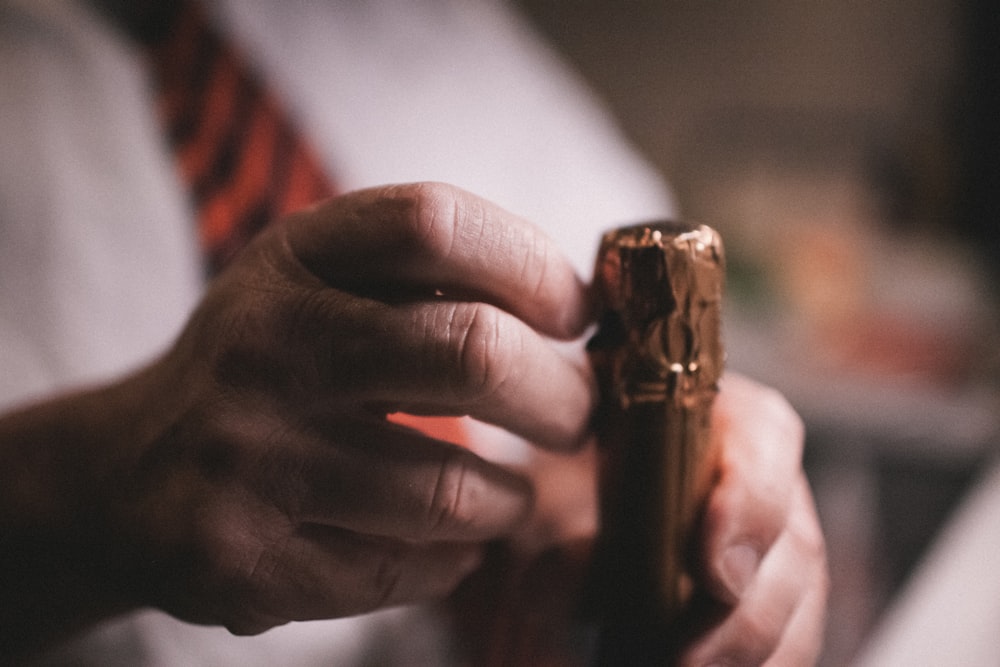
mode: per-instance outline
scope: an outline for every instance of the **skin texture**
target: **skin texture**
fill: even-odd
[[[721,477],[709,500],[702,526],[703,583],[721,604],[712,623],[684,650],[680,665],[808,665],[816,662],[821,645],[829,585],[824,542],[809,487],[801,466],[803,431],[801,421],[783,398],[775,392],[740,376],[725,377],[713,417],[714,437],[724,439]]]
[[[211,286],[175,345],[148,367],[115,383],[44,401],[0,418],[0,584],[10,595],[0,614],[0,655],[29,649],[115,613],[152,605],[188,621],[224,625],[236,634],[256,633],[289,621],[346,616],[397,604],[444,599],[482,563],[486,544],[504,542],[523,555],[593,534],[593,461],[588,425],[596,397],[590,366],[551,341],[579,338],[589,322],[588,291],[548,238],[532,225],[467,192],[439,184],[412,184],[350,193],[283,220],[259,236]],[[782,398],[746,380],[729,378],[720,397],[716,435],[724,440],[725,464],[704,521],[704,583],[720,602],[707,629],[689,645],[685,665],[724,657],[731,664],[807,664],[819,650],[827,584],[822,540],[801,468],[802,426]],[[385,419],[394,412],[468,416],[503,427],[538,445],[537,458],[516,470],[488,462],[470,449],[438,441]]]

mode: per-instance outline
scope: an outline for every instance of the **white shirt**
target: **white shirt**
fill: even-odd
[[[663,182],[629,146],[598,101],[519,16],[501,2],[454,0],[343,1],[308,0],[217,0],[209,8],[227,32],[253,54],[268,83],[288,103],[342,191],[389,182],[432,180],[447,181],[486,197],[547,229],[586,276],[600,231],[612,225],[669,216],[674,208]],[[72,0],[0,0],[0,408],[71,385],[114,377],[162,352],[181,328],[201,292],[200,261],[187,202],[151,107],[146,76],[136,49],[81,2]],[[102,626],[71,648],[96,664],[163,665],[344,664],[357,657],[373,635],[404,617],[406,612],[389,612],[359,619],[287,625],[254,638],[232,638],[225,630],[186,625],[158,612],[144,612]]]

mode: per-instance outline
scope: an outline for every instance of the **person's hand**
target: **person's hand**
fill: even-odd
[[[663,664],[690,666],[715,665],[762,665],[798,667],[814,664],[822,645],[828,587],[824,541],[801,464],[803,433],[800,420],[780,394],[735,374],[726,375],[713,410],[712,437],[720,439],[721,467],[718,482],[710,494],[700,528],[699,561],[694,572],[699,592],[673,628],[666,644],[680,646],[678,655],[663,655]],[[597,528],[595,494],[597,458],[591,446],[571,456],[537,452],[534,466],[525,470],[537,487],[535,511],[505,548],[495,550],[484,568],[467,581],[453,602],[460,639],[478,665],[571,665],[586,664],[586,647],[578,645],[580,598],[586,586],[590,543]]]
[[[736,665],[808,666],[815,663],[822,645],[829,584],[824,541],[807,480],[801,466],[803,431],[800,419],[778,393],[734,374],[725,376],[713,413],[713,435],[722,439],[721,479],[710,495],[703,522],[702,583],[721,605],[709,605],[705,617],[688,620],[704,628],[683,652],[678,664],[696,666],[715,664]]]
[[[578,336],[588,320],[586,292],[570,265],[537,229],[473,195],[443,185],[422,183],[356,192],[294,216],[266,231],[215,281],[174,348],[132,382],[136,412],[143,415],[129,463],[109,490],[114,534],[128,536],[128,561],[140,603],[158,606],[183,619],[224,625],[235,633],[256,633],[286,621],[351,615],[391,605],[445,596],[478,564],[484,542],[510,533],[530,511],[534,496],[529,482],[459,447],[431,439],[385,419],[388,413],[468,415],[500,426],[546,448],[568,450],[582,445],[595,397],[591,370],[557,352],[548,340]]]

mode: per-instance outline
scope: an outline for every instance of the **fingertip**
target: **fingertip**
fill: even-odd
[[[459,582],[472,573],[481,567],[485,558],[485,546],[480,543],[468,543],[458,547],[456,552],[454,566],[457,581]]]
[[[530,516],[535,506],[536,498],[535,488],[531,481],[525,477],[510,471],[498,465],[495,469],[504,477],[503,483],[507,491],[507,495],[498,504],[503,505],[496,510],[499,517],[496,525],[505,525],[508,530],[518,527]]]
[[[576,339],[583,335],[596,319],[596,307],[586,284],[580,276],[574,272],[572,272],[572,288],[566,292],[567,296],[562,305],[561,318],[553,329],[553,335],[562,340],[571,340]]]

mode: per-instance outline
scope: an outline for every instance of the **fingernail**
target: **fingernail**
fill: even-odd
[[[737,544],[729,547],[725,552],[722,561],[721,573],[724,584],[732,596],[734,600],[738,600],[754,578],[760,563],[760,556],[757,549],[747,544]]]

